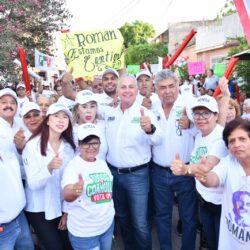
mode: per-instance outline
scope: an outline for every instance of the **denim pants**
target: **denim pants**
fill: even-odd
[[[221,210],[221,205],[216,205],[212,203],[208,202],[207,202],[198,195],[200,203],[200,211],[201,223],[202,223],[206,238],[209,250],[216,250],[218,249],[219,235],[220,224]]]
[[[1,224],[2,230],[0,233],[0,249],[3,250],[14,250],[12,249],[21,250],[32,250],[34,249],[34,245],[32,239],[31,234],[24,212],[21,212],[15,219],[8,223]]]
[[[110,167],[113,177],[113,196],[116,214],[119,221],[120,225],[121,232],[124,244],[126,250],[148,250],[152,249],[152,243],[150,230],[147,218],[148,212],[148,203],[149,181],[149,167],[129,173],[119,174],[114,167]]]
[[[172,240],[171,236],[172,232],[172,219],[173,201],[174,194],[175,192],[178,200],[179,213],[182,224],[182,245],[181,249],[186,250],[194,250],[195,248],[196,237],[197,215],[197,198],[195,188],[195,181],[193,177],[185,176],[177,176],[173,175],[170,169],[167,170],[153,164],[152,173],[152,186],[154,202],[155,216],[155,220],[158,237],[160,244],[161,250],[172,250]]]
[[[72,235],[69,231],[68,233],[71,244],[74,250],[111,250],[112,246],[112,239],[114,228],[114,220],[111,225],[108,229],[107,231],[100,235],[91,237],[79,237]]]

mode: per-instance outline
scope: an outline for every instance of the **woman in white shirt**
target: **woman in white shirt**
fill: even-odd
[[[170,167],[175,175],[188,175],[198,177],[203,176],[204,172],[200,167],[203,157],[207,159],[206,165],[207,169],[211,169],[219,162],[221,158],[227,155],[227,150],[223,141],[222,138],[223,127],[217,123],[219,110],[218,105],[215,99],[207,95],[204,95],[197,98],[196,103],[192,106],[194,122],[199,131],[195,138],[195,142],[193,150],[190,156],[190,165],[185,165],[177,155],[175,162],[174,160]],[[222,189],[219,187],[212,189],[207,188],[200,184],[200,182],[196,180],[196,187],[199,200],[200,210],[200,215],[208,245],[210,250],[217,250],[218,246],[219,232],[219,225],[221,210]]]
[[[73,119],[75,123],[73,127],[74,137],[75,143],[77,146],[78,142],[77,131],[77,127],[82,124],[88,123],[92,123],[96,125],[99,131],[101,143],[100,145],[100,149],[97,157],[102,158],[100,159],[106,160],[106,156],[108,148],[105,135],[105,122],[102,120],[98,119],[97,110],[97,95],[92,92],[93,91],[87,90],[83,90],[79,92],[78,92],[76,96],[76,104],[73,110]]]
[[[78,126],[78,132],[79,148],[80,154],[70,161],[63,175],[62,183],[64,198],[68,203],[68,216],[67,225],[69,233],[69,237],[73,248],[79,250],[99,249],[106,250],[111,250],[113,230],[114,230],[114,208],[112,196],[113,177],[105,161],[96,157],[99,152],[100,146],[100,134],[96,125],[91,123],[87,123]]]
[[[27,201],[25,209],[26,210],[28,219],[46,250],[63,249],[72,249],[67,236],[67,232],[61,230],[66,229],[66,216],[62,216],[63,207],[62,209],[63,199],[61,193],[60,183],[64,168],[73,157],[75,148],[72,132],[72,126],[70,121],[71,113],[64,105],[58,104],[52,104],[49,108],[46,116],[40,126],[27,143],[23,151],[23,161],[26,174],[26,185],[25,189]]]
[[[218,249],[221,250],[227,249],[228,250],[233,250],[250,249],[250,241],[249,237],[250,233],[250,121],[237,118],[236,119],[227,124],[223,132],[223,139],[230,153],[227,157],[221,159],[220,163],[203,177],[199,179],[203,185],[211,188],[214,187],[222,186],[223,193],[222,200],[222,212],[220,224],[219,245]]]

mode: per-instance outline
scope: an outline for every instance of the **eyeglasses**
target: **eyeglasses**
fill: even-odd
[[[195,112],[192,114],[194,119],[198,119],[201,118],[205,119],[209,119],[213,113],[214,112],[209,111],[205,111],[203,112]]]
[[[40,115],[40,113],[36,113],[32,115],[31,114],[24,116],[24,120],[25,119],[38,118]]]
[[[98,148],[99,144],[100,146],[100,142],[95,142],[91,143],[84,143],[79,145],[85,149],[90,149],[91,147],[95,149]]]

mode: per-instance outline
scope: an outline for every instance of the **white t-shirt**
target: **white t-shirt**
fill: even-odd
[[[14,152],[5,152],[3,153],[0,149],[0,181],[1,185],[0,192],[0,224],[9,222],[18,216],[24,207],[26,202],[25,195],[22,182],[21,177],[20,167],[18,161]]]
[[[106,160],[106,157],[108,149],[106,137],[105,132],[105,122],[102,120],[97,120],[96,127],[97,127],[99,131],[101,144],[100,145],[100,149],[98,154],[97,157],[101,159]],[[79,124],[75,124],[73,128],[73,135],[75,144],[77,147],[77,148],[79,152],[78,145],[78,136],[77,132]]]
[[[242,166],[235,158],[230,155],[226,156],[228,157],[223,158],[220,162],[212,171],[218,175],[220,184],[223,188],[222,207],[222,211],[220,225],[219,246],[219,250],[249,250],[250,248],[250,176],[246,176]]]
[[[63,189],[67,185],[78,182],[79,174],[82,175],[84,182],[84,187],[82,195],[72,202],[69,202],[67,209],[68,214],[67,227],[71,234],[78,237],[90,237],[99,235],[105,232],[111,225],[113,221],[115,212],[113,202],[112,195],[113,177],[105,161],[98,159],[94,162],[88,162],[84,160],[79,156],[77,156],[69,162],[64,172],[61,184]]]
[[[25,210],[31,212],[45,212],[45,219],[50,220],[61,216],[63,209],[63,204],[62,206],[63,198],[61,192],[60,184],[63,172],[65,167],[68,163],[74,156],[74,152],[71,146],[67,142],[62,141],[58,150],[59,156],[62,160],[63,164],[59,169],[53,170],[51,174],[48,169],[48,165],[56,155],[49,142],[47,148],[47,156],[42,156],[40,150],[40,136],[38,136],[27,142],[22,154],[23,160],[23,164],[25,169],[26,177],[26,185],[25,189],[27,202]]]
[[[192,152],[190,158],[190,164],[195,164],[200,162],[203,156],[214,156],[220,159],[228,154],[228,152],[224,142],[222,138],[223,127],[217,124],[216,126],[210,134],[206,136],[202,137],[201,133],[200,132],[196,135],[195,140],[195,144]],[[212,203],[217,204],[221,204],[222,193],[223,191],[221,187],[218,187],[208,188],[203,185],[198,181],[196,179],[196,188],[197,190],[203,198],[205,200]]]

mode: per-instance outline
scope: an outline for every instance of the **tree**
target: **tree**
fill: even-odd
[[[148,44],[150,43],[144,43],[146,44],[142,44],[131,46],[127,49],[126,58],[126,64],[129,65],[137,64],[141,64],[145,62],[149,62],[150,64],[157,63],[158,63],[158,57],[164,57],[167,55],[168,51],[167,45],[164,43],[154,43]]]
[[[34,65],[34,50],[35,48],[44,53],[51,55],[53,51],[53,45],[54,41],[53,36],[53,32],[67,28],[66,23],[71,16],[67,9],[65,9],[65,0],[2,0],[0,4],[0,74],[2,75],[7,79],[15,79],[13,72],[15,69],[13,62],[14,58],[18,58],[18,48],[23,47],[26,53],[26,57],[28,62],[31,66]]]
[[[216,19],[220,19],[225,16],[228,16],[236,12],[235,3],[234,5],[234,0],[226,0],[226,3],[225,4],[219,12],[216,18]]]
[[[148,23],[145,23],[141,21],[136,21],[132,23],[125,23],[125,25],[120,28],[119,29],[123,36],[124,40],[124,44],[126,48],[127,48],[132,45],[135,45],[148,43],[148,39],[151,38],[153,38],[155,35],[155,31],[152,25]]]
[[[250,95],[250,70],[249,72],[250,66],[250,61],[243,60],[239,60],[236,65],[234,71],[238,73],[237,74],[238,77],[242,77],[245,83],[246,84],[241,85],[240,88],[240,89],[248,94],[249,97]],[[238,38],[234,38],[240,42],[239,46],[233,48],[229,51],[228,56],[231,56],[237,53],[241,52],[245,50],[250,49],[250,47],[247,42],[245,37],[236,37]],[[229,40],[233,38],[229,38],[228,38]]]

